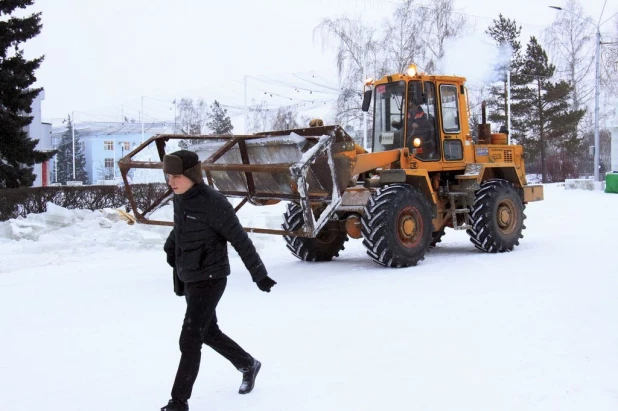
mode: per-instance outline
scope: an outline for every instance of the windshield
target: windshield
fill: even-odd
[[[402,147],[403,143],[402,137],[403,133],[402,125],[404,117],[404,104],[403,106],[406,85],[404,81],[400,81],[376,86],[375,91],[375,102],[374,131],[372,149],[373,153]]]

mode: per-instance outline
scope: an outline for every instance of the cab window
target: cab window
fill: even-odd
[[[406,145],[416,158],[423,161],[435,161],[440,158],[439,151],[439,141],[436,124],[436,108],[435,87],[433,83],[429,82],[422,83],[416,80],[409,82],[408,87],[407,106]]]
[[[457,87],[454,85],[441,85],[440,87],[442,122],[443,131],[448,134],[451,133],[457,133],[461,131],[459,119],[458,96]]]
[[[378,85],[375,89],[374,118],[374,130],[372,148],[372,152],[377,152],[395,149],[402,148],[403,144],[403,128],[397,126],[403,121],[404,113],[405,92],[406,86],[405,81],[398,81],[390,83]]]

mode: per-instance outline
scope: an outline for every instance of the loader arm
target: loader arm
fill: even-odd
[[[396,150],[392,150],[381,152],[361,154],[356,156],[356,163],[351,174],[355,176],[377,168],[384,167],[393,163],[401,159],[402,151],[398,149]]]

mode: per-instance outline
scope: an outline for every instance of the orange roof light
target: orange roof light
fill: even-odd
[[[413,77],[417,75],[418,74],[418,70],[416,65],[414,64],[410,64],[406,72],[407,75]]]

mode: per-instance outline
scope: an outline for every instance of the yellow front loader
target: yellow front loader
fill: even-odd
[[[265,206],[287,201],[287,207],[280,230],[245,226],[246,231],[283,235],[289,249],[297,257],[306,261],[327,261],[338,256],[348,238],[362,239],[368,254],[375,262],[388,267],[406,267],[415,265],[424,258],[426,251],[441,241],[447,227],[457,230],[466,230],[476,248],[489,253],[512,251],[523,236],[526,203],[543,199],[543,186],[527,184],[522,146],[509,144],[507,133],[492,133],[484,119],[478,130],[478,139],[474,142],[469,129],[466,91],[462,77],[421,75],[413,65],[408,71],[366,81],[363,108],[367,111],[373,102],[372,149],[364,150],[339,125],[323,126],[239,136],[206,136],[156,135],[119,161],[129,200],[138,222],[150,224],[172,224],[150,219],[151,213],[171,197],[171,189],[144,211],[137,211],[127,177],[131,168],[162,168],[162,162],[138,161],[134,158],[147,146],[155,144],[161,161],[170,139],[193,139],[192,147],[200,156],[207,182],[228,197],[243,198],[237,209],[248,203]]]

